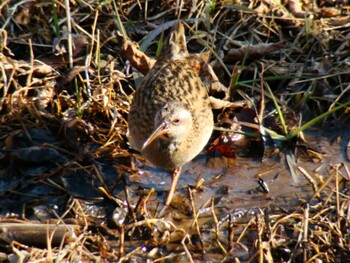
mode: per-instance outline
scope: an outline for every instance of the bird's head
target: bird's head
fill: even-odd
[[[155,117],[155,129],[144,143],[141,150],[143,150],[149,145],[156,139],[158,138],[162,140],[173,141],[181,141],[185,139],[188,133],[192,132],[192,126],[193,122],[192,115],[189,109],[185,107],[182,103],[178,102],[168,102],[158,111]]]

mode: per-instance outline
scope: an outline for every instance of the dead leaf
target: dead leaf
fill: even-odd
[[[81,53],[84,47],[86,47],[89,43],[89,42],[86,36],[77,34],[72,34],[72,41],[73,57],[75,57]],[[55,38],[53,42],[53,50],[55,51],[56,55],[63,55],[67,53],[68,47],[68,32],[65,32],[65,30],[63,30],[63,36],[59,38]]]
[[[223,100],[210,96],[209,98],[211,105],[212,109],[221,109],[230,107],[234,108],[238,108],[246,106],[246,102],[244,101],[235,102],[231,102]]]
[[[17,150],[15,150],[12,154],[13,158],[17,161],[30,164],[37,164],[44,163],[52,161],[54,162],[58,162],[65,159],[63,155],[62,155],[56,150],[52,148],[37,146],[33,146],[31,147],[21,148]]]
[[[135,68],[143,74],[147,74],[149,70],[153,67],[156,61],[155,59],[152,59],[148,57],[145,53],[139,50],[139,48],[138,44],[129,40],[124,39],[123,35],[119,32],[117,32],[117,36],[116,34],[117,39],[121,44],[121,48],[123,52],[122,55],[127,59],[128,59],[133,66]]]
[[[247,52],[247,48],[248,48],[248,52],[247,56],[248,60],[255,60],[263,57],[273,52],[287,47],[287,42],[285,41],[278,41],[280,42],[269,44],[263,44],[248,46],[243,47],[239,49],[233,49],[229,50],[227,54],[224,58],[223,61],[233,63],[231,62],[242,60]]]

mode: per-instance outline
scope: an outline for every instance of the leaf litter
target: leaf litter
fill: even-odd
[[[1,4],[0,80],[0,145],[1,240],[0,259],[7,261],[51,261],[86,262],[160,261],[285,262],[340,261],[349,256],[349,103],[348,22],[349,8],[346,1],[307,3],[296,1],[281,3],[274,1],[231,2],[199,1],[160,1],[84,2],[44,1],[6,1]],[[211,153],[188,165],[172,207],[164,218],[157,217],[169,175],[150,166],[128,146],[126,120],[139,71],[144,74],[151,68],[167,34],[167,30],[179,17],[186,22],[186,35],[196,69],[210,92],[219,132],[215,131],[209,147]],[[300,182],[294,183],[291,171]]]

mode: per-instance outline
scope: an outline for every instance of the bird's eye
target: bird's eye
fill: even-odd
[[[175,126],[176,125],[180,124],[181,120],[179,118],[175,118],[172,122]]]

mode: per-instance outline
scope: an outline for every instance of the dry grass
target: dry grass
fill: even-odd
[[[297,1],[287,1],[285,6],[276,1],[251,1],[250,4],[230,1],[64,1],[5,1],[0,6],[0,93],[0,140],[1,222],[22,223],[34,221],[79,225],[80,229],[75,232],[67,232],[63,242],[53,243],[40,248],[31,246],[30,242],[11,239],[2,225],[1,260],[12,262],[16,260],[35,262],[155,261],[210,261],[231,262],[237,260],[248,262],[314,262],[318,260],[329,262],[340,262],[350,256],[349,210],[349,163],[330,164],[324,181],[312,182],[315,195],[299,207],[286,210],[262,208],[240,221],[233,213],[220,214],[211,199],[205,207],[209,209],[204,222],[189,193],[192,210],[179,224],[166,218],[155,218],[155,207],[148,208],[153,191],[142,192],[135,186],[127,186],[125,179],[135,171],[126,139],[127,115],[138,75],[129,64],[130,55],[120,41],[120,36],[139,42],[149,56],[156,56],[163,44],[162,26],[168,27],[179,17],[187,22],[188,46],[192,53],[211,52],[210,63],[222,85],[211,93],[215,97],[233,101],[252,98],[261,124],[275,132],[264,135],[279,140],[294,141],[302,123],[316,124],[320,127],[340,126],[349,127],[350,76],[349,63],[349,6],[343,6],[341,0],[329,6],[302,5]],[[264,123],[265,116],[274,116],[273,124]],[[141,58],[150,63],[147,57],[141,54]],[[116,31],[123,33],[116,37]]]

